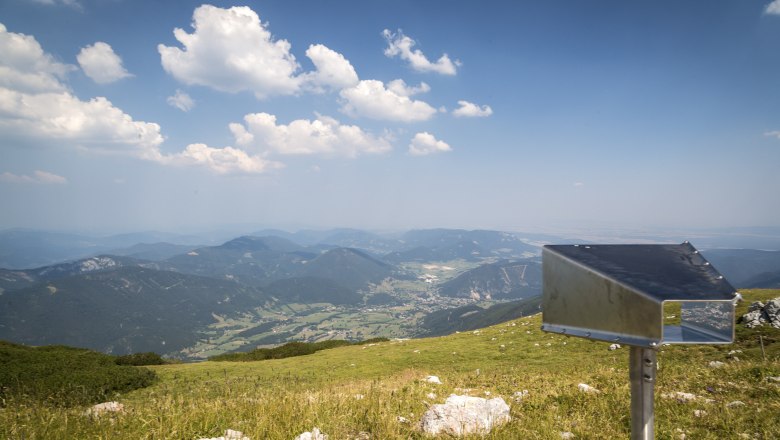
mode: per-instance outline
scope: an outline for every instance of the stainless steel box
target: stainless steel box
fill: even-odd
[[[680,244],[580,245],[548,245],[543,247],[543,330],[551,332],[642,347],[655,347],[663,343],[688,344],[726,344],[734,341],[734,300],[737,295],[736,291],[712,265],[689,242]],[[679,302],[679,325],[664,325],[664,303]]]

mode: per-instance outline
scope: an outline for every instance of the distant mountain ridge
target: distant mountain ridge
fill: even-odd
[[[477,300],[491,299],[495,300],[527,298],[541,294],[542,284],[542,275],[541,262],[527,260],[525,261],[504,261],[482,265],[474,269],[464,272],[453,279],[442,283],[439,287],[439,293],[444,296],[452,297],[469,298]]]
[[[0,295],[0,338],[33,345],[62,344],[86,347],[114,354],[150,351],[161,353],[172,352],[194,343],[199,339],[197,332],[216,320],[214,315],[232,315],[264,304],[271,299],[261,291],[229,281],[134,266],[117,266],[109,269],[68,276]]]

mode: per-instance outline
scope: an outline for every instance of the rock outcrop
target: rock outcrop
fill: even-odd
[[[740,322],[749,328],[753,328],[768,324],[776,328],[780,328],[780,297],[768,301],[766,304],[759,302],[755,302],[750,305],[747,313],[740,318]]]

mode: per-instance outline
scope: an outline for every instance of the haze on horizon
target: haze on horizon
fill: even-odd
[[[721,228],[747,226],[780,227],[780,0],[717,1],[477,2],[255,1],[232,3],[72,0],[8,0],[0,6],[0,227],[110,232],[207,230],[234,224],[288,229],[346,227],[389,230],[441,227],[518,231],[603,226],[615,228]]]

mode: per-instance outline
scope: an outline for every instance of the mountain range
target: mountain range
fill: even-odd
[[[57,343],[80,346],[116,354],[144,351],[174,353],[220,335],[237,335],[256,344],[282,342],[298,333],[316,338],[334,331],[319,327],[306,313],[316,314],[321,308],[301,313],[299,318],[279,314],[280,307],[291,305],[329,304],[340,307],[346,320],[339,328],[349,329],[351,316],[358,322],[379,308],[392,317],[418,316],[421,334],[439,334],[496,323],[496,319],[511,319],[534,308],[542,287],[540,248],[537,241],[501,231],[441,229],[417,230],[396,234],[381,234],[351,229],[325,231],[258,231],[258,235],[239,236],[213,246],[198,245],[206,239],[183,235],[150,233],[126,234],[97,240],[72,234],[0,231],[0,262],[12,262],[0,270],[0,339],[36,345]],[[780,251],[710,249],[702,252],[735,287],[780,287]],[[457,261],[446,277],[421,280],[426,264]],[[55,260],[51,263],[28,269],[18,267],[25,261]],[[376,325],[365,324],[376,331],[389,326],[379,317]],[[486,309],[469,303],[487,300],[495,305]],[[71,258],[92,251],[87,257]],[[300,307],[289,308],[294,315]]]

